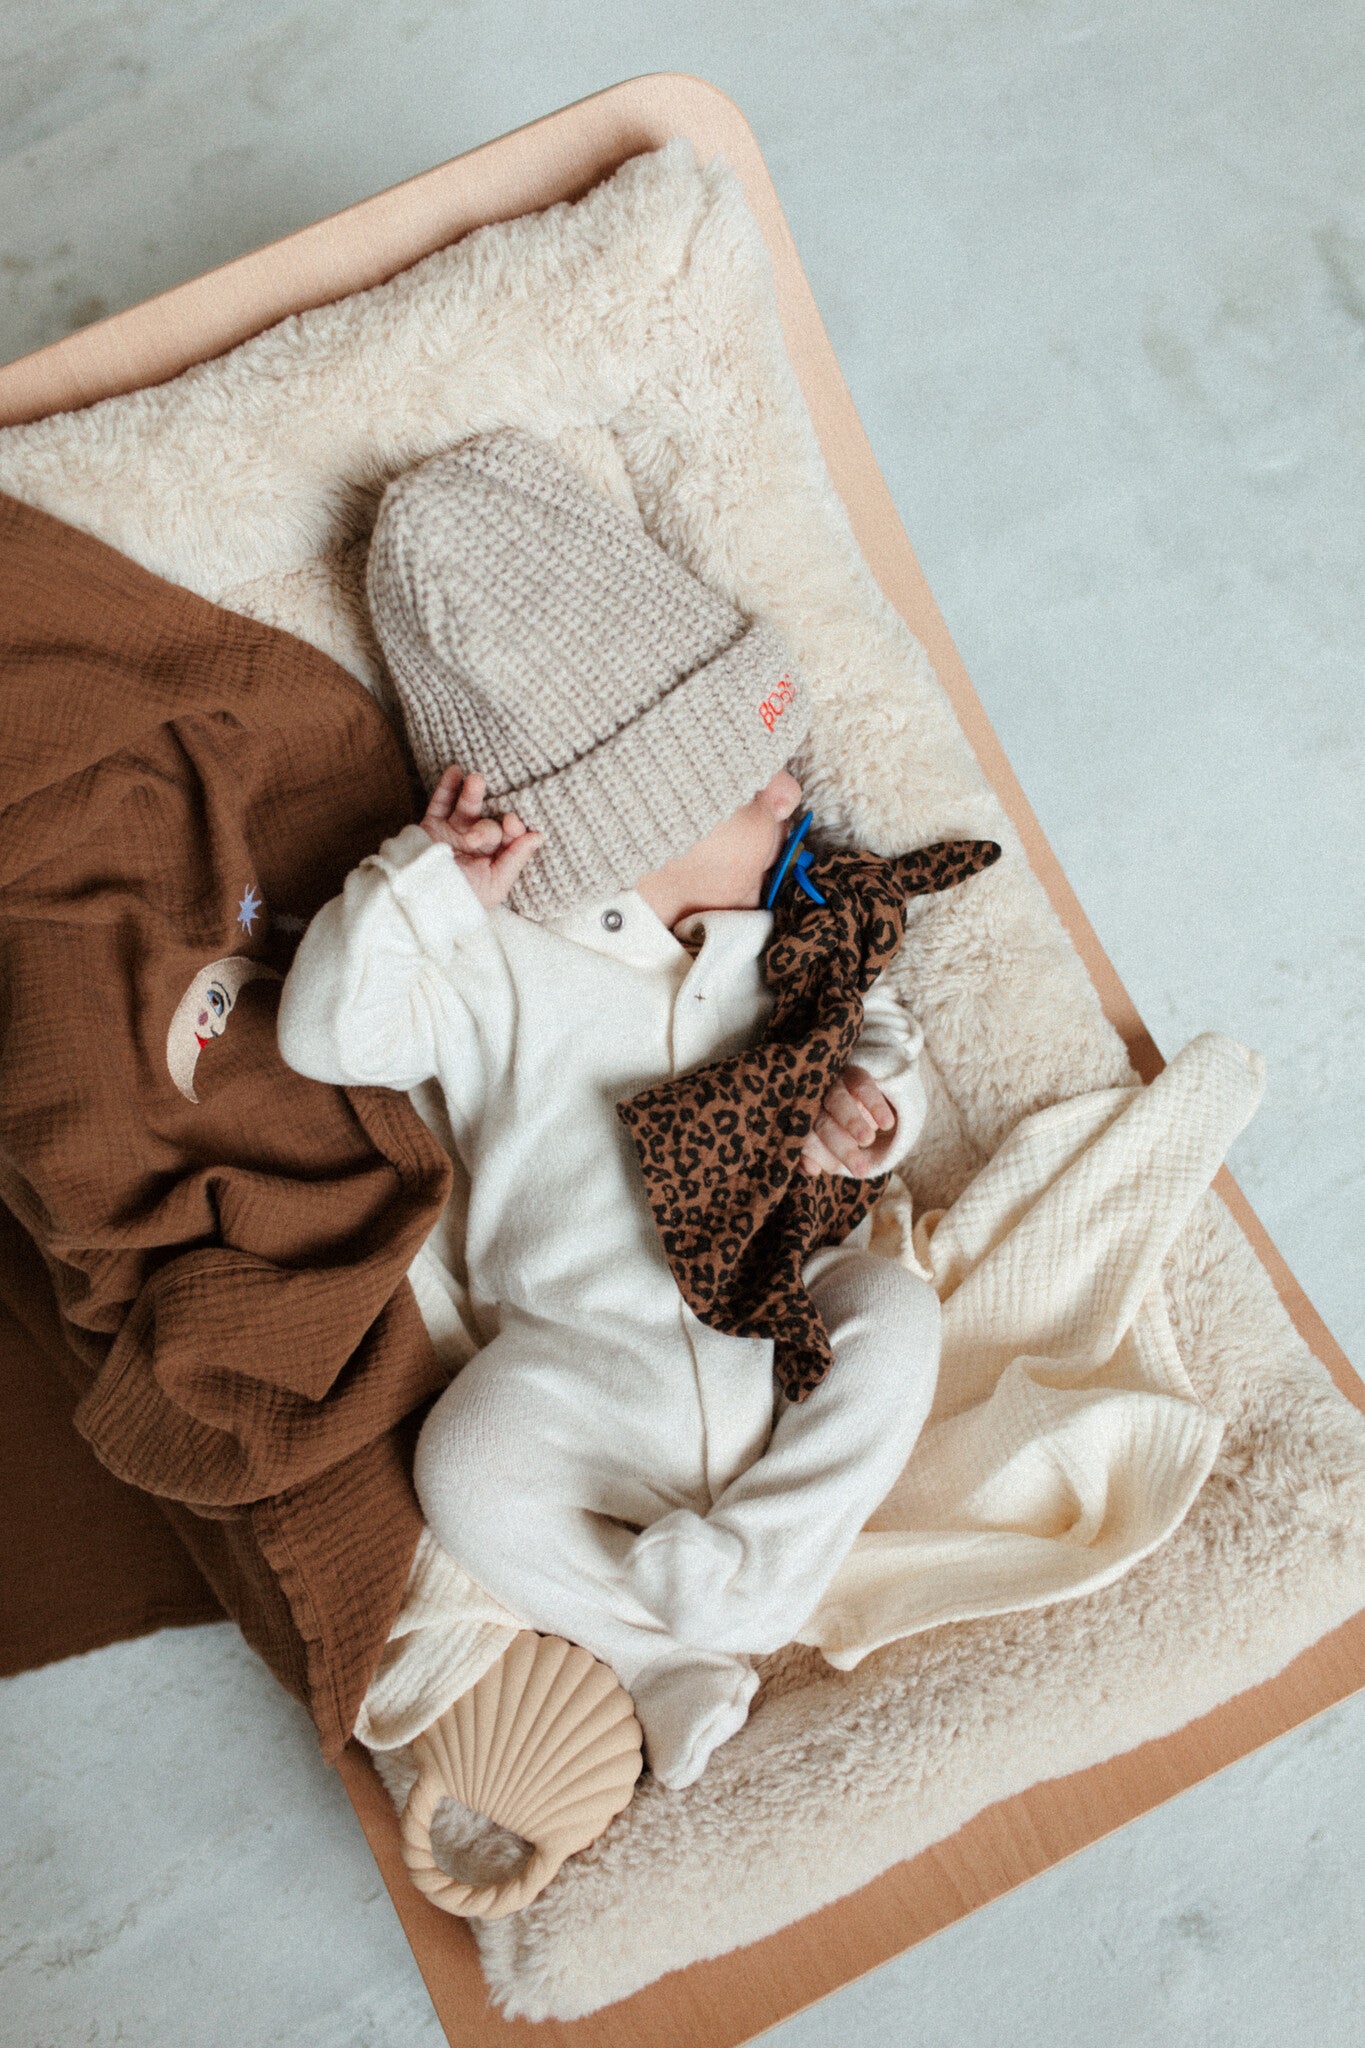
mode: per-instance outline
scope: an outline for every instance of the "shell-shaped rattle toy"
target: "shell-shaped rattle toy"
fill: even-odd
[[[496,1919],[522,1909],[546,1887],[568,1857],[587,1846],[629,1802],[642,1766],[642,1734],[629,1697],[604,1664],[564,1639],[522,1631],[495,1665],[411,1745],[419,1769],[400,1821],[403,1858],[413,1882],[435,1905],[455,1915]],[[448,1875],[436,1862],[431,1837],[433,1815],[448,1797],[523,1839],[531,1850],[523,1865],[500,1883],[467,1883]]]

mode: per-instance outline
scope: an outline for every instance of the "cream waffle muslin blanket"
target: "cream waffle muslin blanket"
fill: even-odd
[[[1150,1086],[1094,1090],[1025,1117],[951,1207],[911,1220],[909,1196],[895,1179],[878,1209],[873,1248],[911,1264],[932,1280],[944,1305],[942,1362],[932,1416],[901,1476],[867,1526],[799,1637],[845,1669],[882,1644],[936,1625],[1075,1597],[1116,1579],[1174,1530],[1209,1473],[1224,1426],[1198,1402],[1177,1351],[1162,1293],[1161,1262],[1261,1097],[1263,1061],[1224,1035],[1196,1037]],[[518,1624],[425,1537],[385,1660],[367,1697],[357,1733],[374,1748],[398,1747],[419,1732],[503,1652]]]
[[[874,1246],[914,1264],[932,1280],[943,1304],[943,1348],[935,1406],[903,1473],[869,1523],[800,1637],[847,1669],[879,1645],[940,1623],[1046,1604],[1106,1585],[1148,1553],[1177,1527],[1214,1464],[1224,1425],[1199,1404],[1176,1349],[1161,1284],[1161,1261],[1261,1098],[1264,1062],[1228,1037],[1209,1033],[1192,1041],[1150,1086],[1089,1092],[1026,1117],[948,1211],[927,1213],[910,1230],[908,1197],[892,1192],[880,1207]]]

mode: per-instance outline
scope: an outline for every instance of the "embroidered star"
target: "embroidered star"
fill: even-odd
[[[255,919],[262,906],[262,898],[255,893],[254,885],[249,884],[238,910],[237,922],[244,927],[248,934],[252,933]]]

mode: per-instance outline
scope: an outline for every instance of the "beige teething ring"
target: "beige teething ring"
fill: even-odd
[[[493,1667],[411,1745],[419,1770],[401,1817],[402,1854],[413,1883],[437,1906],[455,1915],[496,1919],[521,1909],[546,1887],[567,1857],[589,1845],[628,1803],[641,1768],[641,1731],[628,1696],[609,1669],[579,1646],[523,1630]],[[533,1851],[523,1868],[500,1883],[472,1885],[450,1877],[433,1859],[431,1821],[440,1802],[449,1796],[528,1841]]]

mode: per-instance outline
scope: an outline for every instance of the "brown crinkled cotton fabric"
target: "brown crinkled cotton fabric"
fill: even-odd
[[[723,1333],[773,1338],[775,1379],[788,1400],[801,1401],[823,1379],[832,1362],[828,1337],[800,1276],[806,1258],[821,1246],[839,1242],[859,1223],[884,1189],[887,1177],[807,1176],[797,1170],[802,1147],[830,1086],[848,1062],[861,1030],[864,994],[901,945],[907,897],[951,888],[996,862],[1002,851],[994,841],[945,841],[888,859],[865,851],[816,854],[806,872],[826,902],[817,905],[789,879],[774,908],[774,928],[762,961],[765,982],[775,993],[774,1009],[758,1046],[641,1092],[617,1107],[633,1139],[665,1252],[683,1297],[702,1321]]]
[[[79,1398],[75,1423],[110,1470],[158,1498],[217,1595],[285,1684],[310,1706],[329,1758],[344,1745],[402,1597],[422,1521],[410,1480],[412,1432],[443,1375],[405,1275],[449,1192],[451,1163],[401,1093],[325,1086],[289,1070],[276,1049],[275,1005],[299,932],[355,863],[413,817],[404,759],[379,707],[339,665],[290,635],[226,611],[157,578],[97,540],[9,497],[0,500],[0,1198],[40,1249],[52,1280]]]

